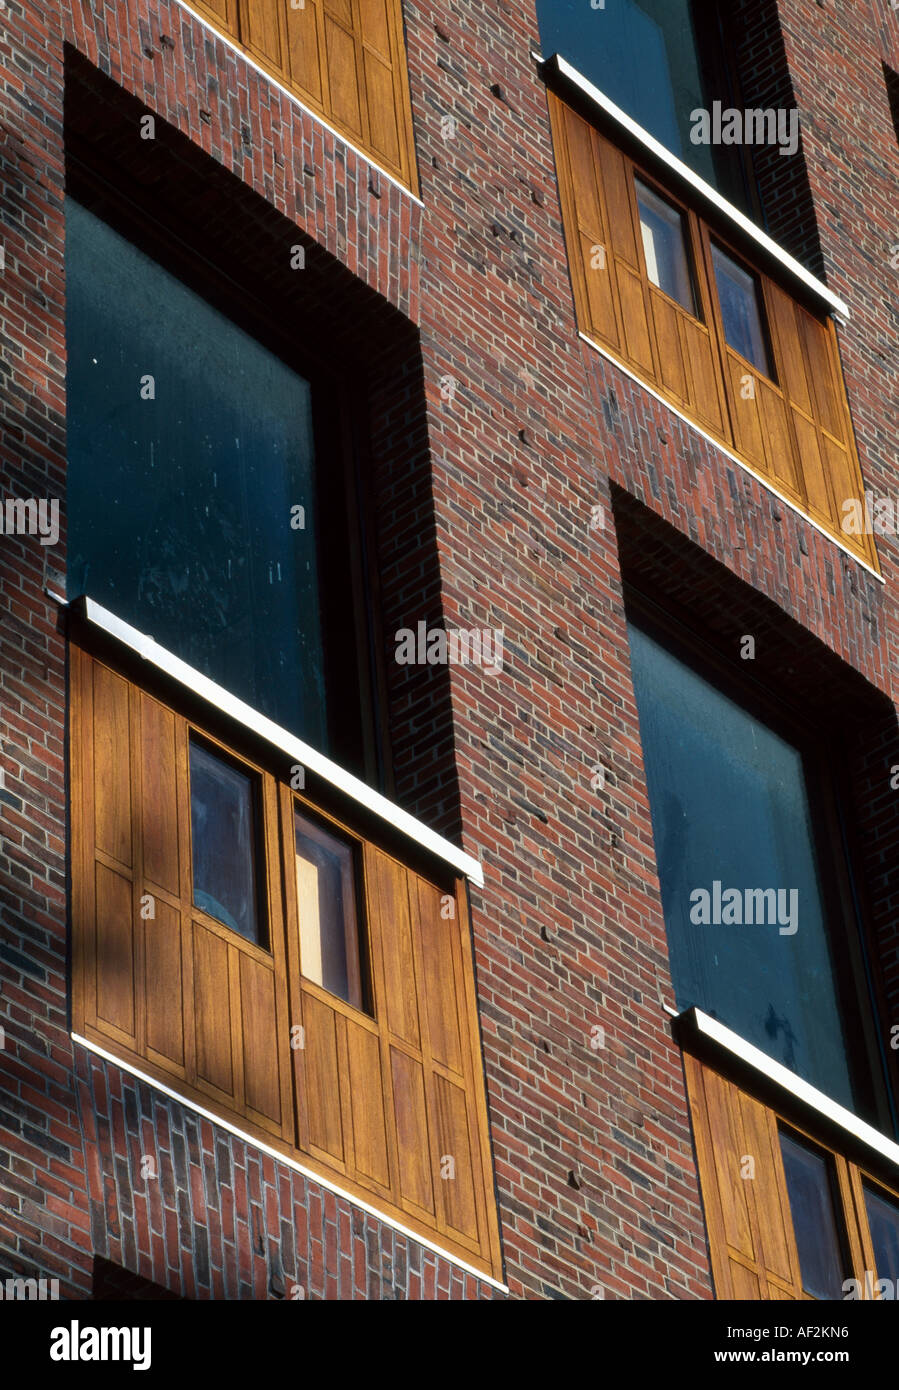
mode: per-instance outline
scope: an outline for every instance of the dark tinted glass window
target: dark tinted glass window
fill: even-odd
[[[766,376],[772,376],[769,357],[766,346],[763,314],[759,284],[756,277],[741,266],[718,246],[713,244],[712,255],[725,334],[728,344]]]
[[[247,939],[264,945],[261,932],[257,873],[259,865],[257,791],[254,779],[192,740],[190,747],[191,831],[193,878],[193,901],[196,906]]]
[[[85,593],[293,733],[328,753],[310,386],[282,361],[91,212],[68,199],[66,227],[68,373],[67,377],[69,597]]]
[[[899,1286],[899,1207],[865,1183],[864,1190],[865,1202],[872,1242],[874,1249],[877,1279],[890,1279]]]
[[[816,1298],[830,1300],[843,1298],[844,1269],[833,1196],[833,1178],[828,1161],[822,1156],[781,1132],[780,1140],[794,1232],[798,1249],[803,1288]]]
[[[631,656],[674,987],[679,1008],[698,1007],[850,1109],[853,1098],[830,952],[802,758],[798,750],[637,627],[630,624]]]
[[[650,281],[692,314],[696,315],[696,308],[684,220],[682,214],[637,178],[636,189],[645,263]]]
[[[710,110],[712,101],[725,95],[724,74],[727,68],[717,22],[713,16],[700,13],[692,0],[609,0],[594,9],[589,0],[537,0],[541,47],[545,58],[557,52],[598,89],[668,149],[734,202],[745,203],[743,174],[730,148],[693,143],[691,113],[698,109]]]

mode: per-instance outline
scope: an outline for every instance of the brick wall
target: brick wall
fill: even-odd
[[[896,540],[879,541],[886,587],[577,338],[543,88],[528,53],[538,40],[533,3],[404,3],[422,208],[284,96],[174,0],[93,0],[41,12],[8,0],[0,32],[7,73],[0,88],[0,217],[8,267],[2,279],[3,489],[25,496],[63,495],[64,370],[62,225],[64,41],[96,67],[161,122],[173,161],[230,181],[242,221],[261,232],[251,271],[276,296],[283,287],[267,258],[293,226],[301,228],[315,266],[306,313],[320,312],[335,350],[346,350],[369,400],[378,604],[397,800],[483,858],[487,884],[472,900],[480,1012],[507,1281],[513,1297],[710,1298],[711,1287],[680,1058],[663,1008],[672,998],[624,623],[622,581],[650,575],[688,608],[698,592],[772,640],[771,680],[794,667],[822,701],[851,698],[862,711],[853,794],[870,833],[869,886],[893,994],[899,987],[890,851],[897,825],[882,783],[896,740],[891,700],[897,624],[891,596]],[[43,596],[43,547],[4,538],[0,547],[0,956],[2,1053],[0,1265],[61,1278],[74,1297],[91,1293],[94,1256],[186,1297],[283,1297],[294,1283],[310,1297],[494,1297],[494,1289],[69,1040],[66,1015],[64,643],[56,607]],[[889,211],[897,154],[879,62],[895,61],[895,16],[878,0],[876,25],[859,23],[855,6],[783,0],[783,49],[803,116],[803,157],[826,274],[854,311],[840,338],[866,482],[884,492],[896,486],[886,405],[895,395],[895,276],[883,247],[897,239]],[[392,660],[395,629],[438,621],[504,630],[504,671],[400,667]],[[141,1158],[151,1158],[158,1180],[141,1178]],[[597,763],[607,771],[602,791],[591,785]]]

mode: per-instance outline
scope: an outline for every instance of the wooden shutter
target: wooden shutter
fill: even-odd
[[[115,668],[71,643],[73,1022],[77,1032],[211,1111],[291,1156],[496,1278],[502,1274],[480,1053],[467,905],[463,881],[440,885],[333,822],[334,832],[358,845],[362,942],[368,954],[373,1008],[371,1016],[301,976],[293,806],[329,821],[263,770],[242,763],[260,782],[268,949],[246,940],[193,905],[189,753],[192,724]],[[218,744],[201,729],[204,744]]]
[[[560,175],[560,184],[578,316],[584,332],[609,346],[622,361],[719,438],[731,442],[718,358],[717,330],[699,260],[700,249],[693,215],[681,208],[685,250],[694,271],[703,320],[696,317],[649,282],[645,266],[633,164],[587,122],[550,94],[549,100]]]
[[[718,1299],[759,1300],[794,1300],[807,1298],[803,1291],[776,1122],[773,1113],[687,1053],[684,1060],[716,1293]]]
[[[822,323],[768,279],[764,283],[771,330],[795,438],[797,472],[809,515],[827,530],[836,533],[870,563],[877,566],[872,536],[854,536],[842,530],[844,501],[855,498],[864,503],[864,490],[846,398],[833,323]]]
[[[71,646],[74,883],[73,914],[79,963],[75,1027],[91,1040],[124,1046],[128,1055],[199,1098],[217,1101],[230,1115],[243,1117],[271,1135],[288,1136],[292,1128],[289,1075],[282,1041],[288,1034],[280,897],[280,865],[276,846],[266,845],[266,889],[273,929],[271,952],[246,941],[192,906],[187,722],[106,665]],[[275,784],[262,778],[270,825]]]
[[[370,153],[376,161],[410,185],[414,176],[413,140],[400,0],[306,0],[295,8],[290,0],[198,0],[197,8],[307,104],[353,142]]]
[[[843,531],[843,502],[865,497],[839,361],[834,328],[811,315],[764,275],[759,275],[770,334],[776,380],[763,376],[725,343],[707,226],[682,204],[659,190],[681,213],[694,271],[701,318],[695,316],[650,283],[645,264],[634,176],[654,182],[590,124],[550,93],[549,104],[558,169],[560,194],[577,316],[582,331],[743,461],[801,511],[877,570],[878,564],[872,537]]]
[[[492,1175],[475,1023],[472,969],[462,883],[449,894],[370,843],[362,847],[365,913],[374,1016],[370,1017],[301,976],[296,898],[288,893],[287,904],[292,1021],[302,1023],[304,1046],[293,1053],[299,1145],[342,1176],[348,1186],[390,1202],[405,1223],[437,1236],[445,1247],[499,1268],[498,1233],[492,1199]],[[291,883],[293,798],[287,787],[281,791],[285,881]]]

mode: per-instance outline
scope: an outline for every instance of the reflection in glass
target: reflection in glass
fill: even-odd
[[[780,1142],[794,1232],[798,1249],[803,1289],[815,1298],[828,1300],[843,1299],[844,1271],[833,1201],[831,1172],[825,1158],[781,1132]]]
[[[674,989],[679,1009],[698,1007],[849,1109],[854,1106],[802,756],[799,750],[631,623],[629,629],[631,660]],[[724,890],[735,890],[747,909],[743,920],[723,904]],[[708,915],[697,909],[700,889],[707,893]]]
[[[193,901],[196,906],[247,939],[260,944],[257,884],[257,857],[256,790],[252,779],[229,763],[215,756],[200,744],[190,741],[191,833],[193,874]]]
[[[726,342],[757,368],[764,375],[772,377],[765,341],[758,283],[755,276],[745,270],[719,247],[713,243],[712,254]]]
[[[297,813],[295,819],[296,874],[302,975],[358,1008],[363,1008],[355,895],[354,856],[350,846]]]
[[[893,1281],[894,1291],[899,1285],[899,1207],[865,1183],[864,1188],[865,1203],[874,1251],[877,1280],[888,1279]]]
[[[271,719],[327,753],[326,688],[319,586],[318,526],[310,386],[284,362],[98,217],[69,198],[66,202],[68,595],[71,599],[85,593]]]
[[[636,187],[643,246],[648,275],[651,282],[692,314],[696,315],[696,307],[686,245],[685,230],[682,215],[637,178]]]

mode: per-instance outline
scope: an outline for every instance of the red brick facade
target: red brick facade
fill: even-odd
[[[300,234],[311,257],[304,312],[367,390],[383,655],[397,802],[483,860],[487,887],[471,894],[477,985],[506,1283],[513,1298],[711,1299],[712,1288],[682,1068],[665,1007],[673,1003],[624,619],[622,582],[642,576],[730,651],[752,631],[762,677],[852,722],[853,796],[864,846],[867,897],[891,1002],[899,1000],[899,818],[888,770],[899,761],[893,683],[899,657],[895,537],[877,537],[884,584],[577,336],[544,88],[529,52],[539,48],[534,3],[403,3],[421,200],[410,196],[286,95],[175,0],[86,0],[42,9],[9,0],[0,14],[0,152],[2,496],[65,497],[64,99],[97,68],[96,102],[65,116],[98,159],[146,161],[147,151],[89,126],[116,84],[118,131],[134,112],[153,112],[193,232],[212,236],[279,298],[278,249]],[[47,553],[34,537],[2,537],[0,551],[0,1021],[7,1038],[0,1060],[0,1270],[58,1277],[71,1297],[91,1296],[95,1256],[187,1298],[501,1298],[467,1271],[72,1041],[68,1024],[65,615],[56,600],[65,536]],[[895,495],[897,151],[881,63],[899,68],[899,18],[888,2],[780,0],[778,41],[803,122],[802,189],[771,226],[852,308],[839,339],[865,483],[880,496]],[[392,661],[394,630],[443,617],[452,626],[504,629],[505,670],[405,668]],[[234,223],[208,217],[234,195]],[[757,64],[782,61],[759,41]],[[608,774],[600,792],[590,782],[597,762]]]

